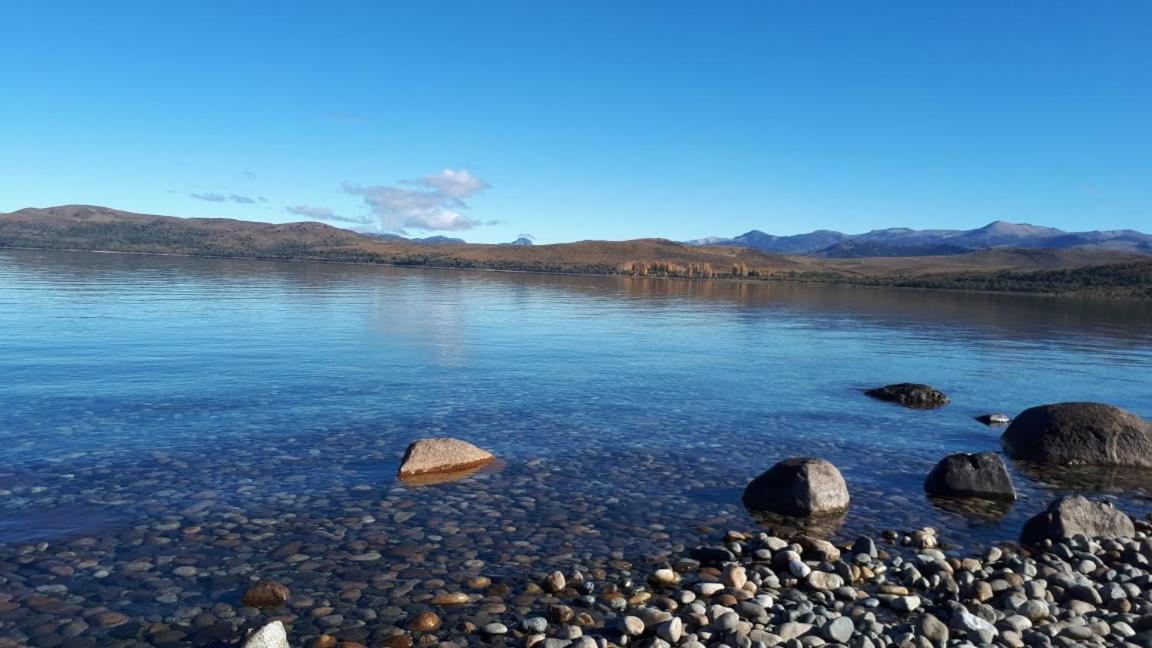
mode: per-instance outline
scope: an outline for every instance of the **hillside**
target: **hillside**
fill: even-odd
[[[653,238],[625,241],[587,241],[549,245],[490,245],[443,242],[438,244],[362,234],[313,222],[274,224],[215,218],[184,218],[139,214],[92,206],[73,205],[0,214],[0,247],[51,249],[357,263],[515,271],[707,278],[743,278],[868,285],[1095,295],[1117,298],[1152,299],[1152,258],[1135,252],[1089,249],[994,249],[958,254],[939,254],[930,247],[924,256],[837,258],[775,255],[744,247],[720,245],[694,245]]]

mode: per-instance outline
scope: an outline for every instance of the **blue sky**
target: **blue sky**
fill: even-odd
[[[979,1],[679,2],[267,2],[6,0],[0,25],[0,211],[68,203],[99,204],[139,212],[275,221],[336,217],[420,235],[445,234],[483,242],[507,241],[525,232],[543,241],[732,235],[754,228],[781,234],[825,228],[854,232],[891,226],[971,228],[998,219],[1078,229],[1152,227],[1152,2]]]

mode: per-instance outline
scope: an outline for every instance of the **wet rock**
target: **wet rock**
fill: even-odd
[[[925,481],[924,488],[929,495],[948,497],[971,497],[987,499],[1015,501],[1017,495],[1009,474],[1001,458],[996,453],[984,452],[973,454],[958,453],[944,457],[932,470]]]
[[[244,594],[241,601],[244,606],[255,608],[273,608],[285,605],[290,598],[290,590],[282,584],[272,580],[262,580],[250,587]]]
[[[792,458],[780,462],[753,480],[746,488],[743,494],[743,502],[750,510],[762,510],[789,516],[804,517],[842,512],[848,508],[849,496],[846,484],[838,469],[827,461],[811,458]]]
[[[1090,537],[1131,537],[1135,535],[1135,528],[1132,519],[1108,503],[1093,501],[1078,495],[1060,497],[1053,501],[1046,510],[1027,521],[1023,528],[1020,539],[1021,544],[1028,546],[1036,546],[1046,540],[1058,540],[1080,534]]]
[[[242,648],[290,648],[285,627],[282,621],[277,620],[269,623],[263,626],[245,640]]]
[[[1015,418],[1001,437],[1001,442],[1008,456],[1017,459],[1049,464],[1071,464],[1119,466],[1152,467],[1152,424],[1121,408],[1099,403],[1059,403],[1030,408]]]
[[[881,400],[898,403],[906,407],[915,408],[937,408],[949,403],[948,397],[941,392],[927,385],[911,383],[898,383],[868,390],[864,393],[868,396]]]
[[[408,478],[428,474],[450,473],[469,469],[487,464],[495,460],[494,455],[465,441],[446,437],[421,439],[409,444],[398,471],[401,478]]]

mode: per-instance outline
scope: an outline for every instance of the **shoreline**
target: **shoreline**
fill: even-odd
[[[345,261],[318,259],[296,259],[277,257],[193,254],[165,252],[150,252],[14,246],[0,246],[0,251],[9,250],[98,254],[227,260],[244,260],[286,263],[312,263],[364,267],[380,267],[404,269],[521,274],[544,276],[595,277],[618,279],[656,280],[764,285],[780,284],[819,287],[844,287],[933,293],[1014,296],[1095,302],[1152,303],[1152,297],[1128,296],[1107,296],[1069,292],[1026,291],[946,288],[875,283],[864,281],[825,281],[791,277],[754,279],[730,277],[708,277],[653,276],[619,273],[574,272],[450,266],[444,265]],[[871,275],[855,274],[866,280]]]
[[[958,556],[940,551],[934,530],[922,529],[903,537],[863,538],[841,545],[802,535],[787,540],[763,531],[727,531],[722,542],[696,547],[631,579],[556,570],[527,583],[524,596],[537,597],[528,612],[517,614],[500,613],[488,579],[481,578],[447,590],[413,609],[405,626],[380,639],[360,641],[336,634],[292,637],[291,626],[297,615],[276,613],[292,600],[272,597],[262,626],[244,648],[339,648],[489,645],[511,645],[542,648],[601,648],[632,645],[655,648],[848,646],[854,648],[893,646],[995,645],[1016,648],[1039,645],[1074,646],[1091,645],[1152,646],[1151,540],[1147,534],[1152,525],[1142,520],[1133,538],[1063,538],[1033,551],[1008,542]],[[258,634],[287,634],[283,642],[259,643]],[[268,590],[266,581],[249,591]]]

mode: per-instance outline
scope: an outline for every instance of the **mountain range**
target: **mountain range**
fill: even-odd
[[[1152,255],[1152,236],[1133,230],[1120,230],[1068,232],[1055,228],[996,221],[980,228],[969,230],[887,228],[854,235],[828,230],[819,230],[799,235],[779,236],[755,230],[730,238],[715,237],[688,241],[691,245],[745,247],[771,253],[828,258],[895,257],[913,257],[955,255],[990,249],[1070,249],[1126,252]]]

